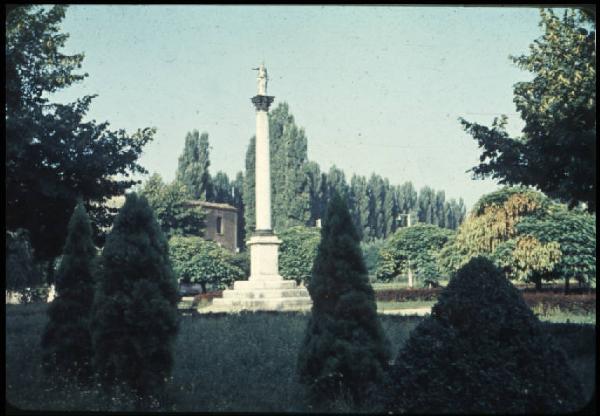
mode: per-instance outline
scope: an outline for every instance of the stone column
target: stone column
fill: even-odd
[[[249,280],[253,281],[260,280],[283,280],[278,271],[278,248],[282,241],[273,234],[271,220],[271,202],[270,163],[268,109],[275,97],[260,94],[252,98],[256,111],[255,173],[256,231],[249,240],[251,271]]]
[[[267,75],[266,68],[262,64],[258,69],[258,94],[251,99],[256,108],[255,180],[256,224],[255,231],[247,242],[250,252],[251,272],[248,280],[234,282],[233,289],[224,289],[222,298],[214,298],[211,306],[206,308],[199,308],[198,312],[202,313],[271,310],[283,310],[306,311],[310,309],[312,302],[306,287],[297,287],[294,280],[285,280],[279,275],[278,266],[278,249],[281,242],[273,232],[271,220],[271,202],[270,163],[268,109],[274,98],[266,95]]]
[[[274,98],[269,96],[257,95],[252,100],[256,107],[256,130],[255,153],[255,195],[256,227],[256,232],[267,232],[272,230],[271,223],[271,196],[270,173],[269,123],[268,118],[268,108]]]

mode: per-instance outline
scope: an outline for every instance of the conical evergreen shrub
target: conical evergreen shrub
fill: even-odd
[[[101,272],[94,305],[93,324],[94,366],[105,387],[113,387],[119,384],[124,384],[134,391],[142,400],[160,395],[171,370],[173,361],[173,345],[178,326],[177,303],[177,282],[169,260],[167,242],[154,215],[145,198],[132,193],[127,195],[125,203],[119,212],[106,242],[101,258]]]
[[[61,262],[56,277],[56,296],[48,309],[49,320],[42,337],[43,359],[45,372],[50,373],[85,377],[90,375],[92,352],[92,345],[89,327],[94,293],[93,265],[96,254],[96,249],[92,240],[92,229],[89,219],[82,202],[78,202],[68,224],[68,232]]]
[[[360,239],[351,219],[346,205],[339,195],[335,194],[328,207],[321,232],[321,239],[308,288],[313,301],[312,312],[299,354],[297,367],[300,381],[306,385],[313,401],[318,402],[344,397],[360,405],[382,378],[388,363],[389,345],[377,316],[374,293],[369,281],[359,244]]]
[[[420,323],[399,353],[391,372],[392,383],[388,396],[388,410],[397,413],[405,412],[414,413],[532,414],[565,412],[582,405],[579,382],[568,366],[564,352],[556,346],[550,335],[546,334],[537,318],[525,303],[520,293],[488,259],[480,257],[473,259],[459,270],[441,294],[429,317]]]

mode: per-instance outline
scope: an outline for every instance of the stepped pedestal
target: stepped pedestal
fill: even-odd
[[[199,313],[234,312],[247,311],[309,311],[312,305],[312,301],[306,288],[298,285],[292,280],[284,280],[278,273],[278,247],[281,242],[274,234],[254,235],[249,242],[251,261],[251,274],[248,281],[236,281],[232,289],[224,290],[222,298],[214,298],[211,306],[198,309]]]

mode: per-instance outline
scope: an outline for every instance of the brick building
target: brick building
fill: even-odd
[[[204,236],[205,239],[217,242],[221,246],[229,250],[234,253],[238,251],[238,243],[237,208],[225,203],[218,203],[196,200],[188,201],[188,206],[192,207],[196,206],[200,206],[206,214]],[[125,196],[118,196],[112,198],[108,201],[107,205],[114,208],[119,208],[125,203]]]
[[[238,251],[237,241],[238,237],[237,222],[237,209],[229,204],[209,202],[196,200],[189,202],[189,206],[201,206],[206,214],[204,236],[205,239],[217,242],[222,247],[234,252]]]

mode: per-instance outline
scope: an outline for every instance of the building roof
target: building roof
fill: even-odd
[[[191,200],[187,202],[190,206],[200,206],[204,208],[210,208],[215,209],[228,210],[237,212],[237,208],[225,203],[220,203],[210,202],[198,200]]]

